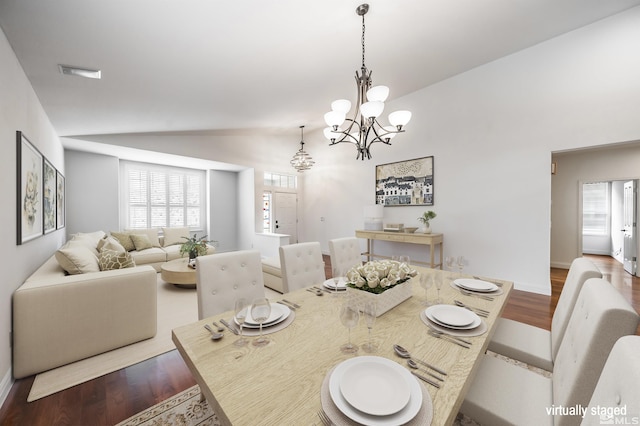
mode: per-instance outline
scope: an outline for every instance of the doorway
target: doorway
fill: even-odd
[[[297,243],[297,194],[288,192],[275,192],[274,196],[273,211],[274,220],[273,221],[274,232],[280,234],[285,234],[290,236],[289,240],[291,244]]]

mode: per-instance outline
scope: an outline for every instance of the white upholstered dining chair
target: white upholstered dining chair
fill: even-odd
[[[326,279],[324,262],[322,256],[321,246],[319,242],[308,242],[304,243],[291,244],[279,247],[279,251],[283,286],[283,292],[285,293],[312,285],[322,284]]]
[[[640,321],[640,317],[619,292],[608,281],[598,278],[591,278],[585,283],[580,292],[555,361],[552,377],[548,378],[530,370],[515,365],[490,355],[485,355],[461,407],[461,412],[482,424],[495,426],[516,424],[520,426],[563,425],[578,425],[582,418],[555,412],[547,413],[555,407],[587,407],[611,349],[620,337],[634,334]]]
[[[328,241],[332,270],[338,268],[344,276],[348,270],[357,265],[362,265],[362,257],[359,239],[355,237],[345,237],[330,240]]]
[[[521,322],[499,317],[494,334],[488,346],[488,350],[545,370],[551,371],[578,295],[585,281],[591,278],[601,278],[602,274],[592,262],[585,258],[575,258],[571,265],[552,317],[551,331],[536,327]]]
[[[229,252],[206,256],[200,256],[196,258],[196,281],[198,305],[198,317],[201,319],[234,309],[236,299],[245,298],[251,303],[255,299],[265,297],[260,252],[251,250]]]
[[[622,336],[615,344],[604,367],[592,396],[583,421],[580,425],[587,426],[591,425],[614,424],[638,424],[640,419],[640,336]],[[613,413],[616,409],[619,413]]]

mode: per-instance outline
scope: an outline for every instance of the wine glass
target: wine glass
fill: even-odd
[[[339,284],[342,273],[342,269],[340,267],[336,266],[332,268],[332,277],[334,284],[334,292],[331,294],[337,297],[338,293],[338,284]]]
[[[426,306],[430,306],[430,304],[428,300],[428,292],[429,288],[433,285],[434,277],[435,274],[431,273],[420,273],[419,278],[420,286],[424,289],[425,293],[425,304]]]
[[[459,274],[461,278],[462,276],[462,272],[464,267],[466,263],[466,260],[464,256],[458,256],[456,260],[456,263],[459,270]]]
[[[377,352],[378,346],[372,342],[371,336],[371,332],[375,323],[377,312],[377,306],[375,301],[368,301],[364,303],[363,309],[363,313],[366,323],[368,330],[368,343],[363,344],[363,350],[368,353],[372,353]]]
[[[455,258],[452,256],[449,256],[445,257],[445,266],[447,270],[452,271],[454,266]]]
[[[343,303],[341,307],[340,314],[340,319],[343,325],[348,328],[349,334],[349,339],[348,343],[342,345],[340,348],[343,353],[357,353],[358,347],[351,343],[351,329],[357,325],[359,318],[359,307],[352,298],[347,298]]]
[[[263,336],[263,324],[269,317],[271,313],[271,306],[269,300],[266,298],[260,298],[253,301],[251,308],[251,315],[254,321],[258,322],[260,326],[260,333],[259,338],[253,341],[253,346],[264,346],[269,343],[269,339]]]
[[[401,257],[400,255],[398,260],[401,264],[403,263],[407,265],[408,266],[410,266],[410,257],[405,255],[402,255]]]
[[[440,295],[440,291],[444,280],[444,277],[440,276],[435,276],[434,275],[433,280],[436,286],[437,292],[437,297],[435,301],[434,300],[434,304],[439,304],[443,303],[443,300]]]
[[[249,304],[247,299],[243,298],[238,298],[235,303],[234,313],[234,317],[236,321],[240,328],[240,338],[234,341],[234,345],[239,346],[245,346],[248,341],[243,335],[243,325],[246,318],[247,312],[249,308]]]

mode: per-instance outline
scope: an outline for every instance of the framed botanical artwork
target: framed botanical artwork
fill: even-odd
[[[42,194],[43,176],[43,156],[27,138],[22,132],[18,131],[17,134],[17,244],[19,245],[43,235],[43,198]]]
[[[43,225],[45,234],[49,233],[55,230],[57,225],[56,218],[56,198],[57,176],[57,171],[48,160],[44,157],[43,182],[43,209],[44,223]]]
[[[66,216],[66,209],[65,186],[65,177],[57,170],[56,185],[56,211],[57,229],[65,228]]]
[[[381,204],[385,206],[432,206],[434,202],[434,156],[415,159],[379,165],[376,166],[376,204]]]

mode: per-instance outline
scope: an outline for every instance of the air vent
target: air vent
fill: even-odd
[[[64,65],[59,65],[59,69],[62,74],[87,78],[97,79],[101,79],[101,70],[95,70]]]

